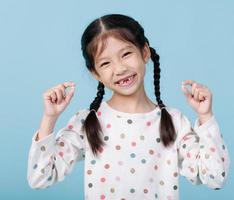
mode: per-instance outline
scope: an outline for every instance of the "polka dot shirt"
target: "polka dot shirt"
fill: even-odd
[[[76,162],[81,160],[85,160],[84,183],[84,196],[86,200],[151,200],[155,199],[166,200],[179,200],[179,175],[184,176],[190,182],[195,185],[200,184],[206,184],[209,188],[216,189],[220,189],[223,185],[226,179],[229,168],[229,155],[217,122],[214,115],[206,122],[200,126],[197,118],[193,129],[188,118],[177,109],[171,107],[167,107],[167,111],[171,114],[176,131],[177,136],[174,144],[168,147],[164,147],[159,134],[159,127],[161,112],[158,106],[152,111],[145,113],[131,113],[121,112],[112,108],[106,101],[103,101],[100,106],[96,114],[101,126],[103,132],[102,137],[105,145],[100,148],[98,152],[98,157],[94,157],[86,137],[81,128],[85,118],[90,111],[86,109],[81,110],[70,118],[66,126],[59,130],[57,134],[53,132],[44,138],[37,140],[38,130],[34,133],[28,159],[28,172],[27,176],[29,184],[32,188],[46,188],[63,179],[71,172]]]

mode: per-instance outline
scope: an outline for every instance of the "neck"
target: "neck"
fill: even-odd
[[[133,113],[140,113],[149,112],[155,109],[156,105],[150,100],[146,94],[144,87],[144,85],[142,88],[138,90],[139,91],[131,95],[122,95],[114,93],[112,97],[107,102],[110,106],[117,110],[124,112]]]

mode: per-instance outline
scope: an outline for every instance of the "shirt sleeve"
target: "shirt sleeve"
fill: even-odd
[[[72,170],[76,162],[84,159],[84,152],[85,144],[84,135],[81,129],[84,120],[80,111],[70,118],[66,126],[59,130],[56,137],[54,131],[48,135],[44,137],[37,141],[37,136],[39,129],[33,134],[31,146],[29,151],[28,160],[27,179],[30,186],[32,189],[46,188],[59,181],[63,180],[67,174],[71,173]]]
[[[178,146],[177,146],[179,162],[179,171],[180,175],[185,176],[191,183],[195,185],[202,184],[206,184],[210,188],[214,189],[218,189],[222,188],[224,184],[228,174],[230,162],[228,151],[218,125],[218,124],[214,115],[207,121],[200,126],[198,117],[195,122],[194,128],[191,127],[191,123],[187,117],[180,112],[179,117],[178,126],[179,124],[178,139]]]

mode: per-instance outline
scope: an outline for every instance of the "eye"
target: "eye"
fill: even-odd
[[[131,52],[126,52],[128,53],[123,54],[123,57],[129,54],[131,54]]]
[[[110,62],[105,62],[101,64],[100,67],[101,67],[109,63]]]

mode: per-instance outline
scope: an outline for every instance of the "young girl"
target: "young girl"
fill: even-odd
[[[177,109],[165,106],[160,97],[160,69],[159,56],[144,35],[144,30],[139,23],[129,16],[117,14],[109,14],[101,17],[93,21],[85,30],[81,40],[83,55],[86,62],[86,66],[95,79],[99,81],[97,96],[87,109],[83,109],[72,116],[65,127],[59,130],[56,136],[53,130],[57,119],[68,105],[74,94],[75,86],[73,82],[62,83],[48,90],[43,94],[45,110],[40,127],[34,134],[29,154],[27,179],[29,184],[32,188],[46,188],[63,179],[71,172],[76,162],[85,159],[85,165],[85,199],[94,200],[100,199],[113,200],[150,200],[154,199],[167,200],[179,199],[179,188],[178,181],[179,175],[185,176],[192,184],[204,184],[213,189],[219,189],[223,186],[228,174],[230,160],[229,155],[217,122],[212,111],[212,95],[209,89],[203,85],[191,80],[184,81],[182,89],[188,103],[194,110],[198,116],[193,129],[187,117]],[[154,64],[154,86],[157,103],[152,102],[146,94],[144,86],[145,65],[151,57]],[[105,86],[113,91],[113,96],[107,101],[102,101],[104,93]],[[191,94],[186,85],[192,86]],[[67,87],[71,87],[70,92],[65,92]]]

